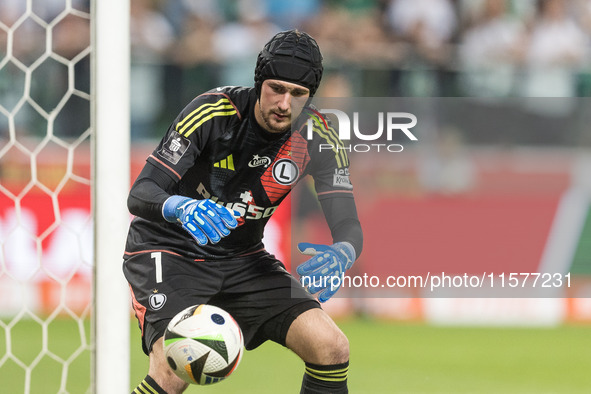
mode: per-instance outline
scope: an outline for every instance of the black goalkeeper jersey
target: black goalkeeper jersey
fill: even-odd
[[[163,139],[147,160],[148,164],[156,167],[174,180],[165,192],[200,199],[208,198],[240,213],[239,226],[215,245],[199,246],[179,224],[158,220],[148,220],[138,216],[131,223],[126,249],[127,254],[157,249],[163,249],[197,259],[222,258],[250,253],[263,248],[262,242],[264,226],[294,185],[306,175],[312,175],[319,199],[342,198],[353,198],[348,169],[348,157],[334,129],[311,108],[305,108],[297,122],[294,132],[270,133],[259,126],[254,117],[254,108],[257,98],[254,88],[234,87],[221,87],[200,95],[187,105],[171,125]],[[312,136],[308,141],[308,121],[311,116]]]

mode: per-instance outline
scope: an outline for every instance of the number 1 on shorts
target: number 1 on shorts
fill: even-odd
[[[160,252],[152,252],[150,256],[154,259],[156,272],[156,283],[161,283],[162,281],[162,253]]]

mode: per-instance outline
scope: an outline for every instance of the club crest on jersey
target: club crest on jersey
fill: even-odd
[[[166,302],[167,298],[166,294],[160,293],[154,293],[149,296],[149,304],[153,311],[154,310],[158,310],[162,308]]]
[[[269,157],[265,156],[253,155],[253,158],[249,161],[248,166],[252,168],[263,166],[266,168],[271,164],[271,160]]]
[[[290,159],[284,158],[275,162],[272,169],[272,173],[274,180],[278,183],[282,185],[291,185],[298,179],[299,175],[299,169],[295,162]]]
[[[158,154],[171,163],[176,165],[182,157],[187,150],[190,145],[191,141],[181,135],[176,133],[172,133],[164,144],[162,148],[158,152]]]

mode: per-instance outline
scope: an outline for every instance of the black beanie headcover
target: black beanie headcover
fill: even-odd
[[[289,30],[277,34],[267,43],[259,54],[257,60],[254,79],[257,96],[260,97],[262,83],[268,79],[276,79],[301,85],[309,89],[311,98],[316,92],[323,74],[322,57],[318,45],[314,39],[306,33],[295,30]]]

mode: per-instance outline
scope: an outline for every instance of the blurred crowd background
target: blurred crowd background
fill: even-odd
[[[133,139],[148,139],[157,137],[185,104],[198,94],[219,85],[253,85],[253,71],[258,52],[273,34],[283,29],[296,28],[307,31],[317,39],[325,59],[325,73],[319,96],[336,97],[352,96],[369,97],[401,96],[406,97],[587,97],[591,92],[591,0],[253,0],[131,0],[131,96],[132,134]],[[55,120],[55,133],[65,137],[78,135],[89,126],[89,108],[84,95],[90,88],[90,55],[86,51],[90,41],[89,0],[72,0],[72,9],[66,10],[65,0],[32,1],[33,11],[23,19],[27,3],[23,0],[2,0],[0,6],[0,104],[10,112],[17,104],[23,107],[14,119],[31,134],[46,135],[46,124],[36,105],[48,113],[58,106],[64,106]],[[33,103],[21,103],[26,78],[23,66],[32,66],[30,94]],[[5,129],[8,117],[0,116],[0,129]],[[46,52],[47,39],[51,40],[52,54]],[[9,29],[15,42],[9,46]],[[72,93],[63,103],[66,92]],[[10,46],[12,57],[6,58]],[[64,82],[47,84],[48,80]]]

